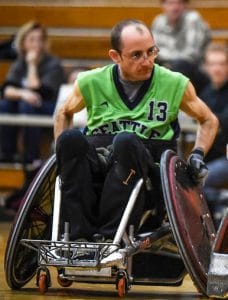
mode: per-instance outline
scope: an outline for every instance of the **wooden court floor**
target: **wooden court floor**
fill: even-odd
[[[64,288],[58,285],[56,281],[56,269],[50,269],[51,273],[52,286],[51,286],[46,294],[42,295],[40,293],[35,285],[35,279],[32,279],[23,289],[16,291],[12,291],[6,284],[4,270],[4,256],[6,244],[10,227],[10,223],[4,222],[0,223],[0,300],[57,300],[78,299],[76,300],[93,299],[95,300],[100,299],[119,299],[114,285],[110,284],[83,284],[75,283],[69,288]],[[208,299],[197,292],[197,291],[188,275],[186,276],[183,284],[179,287],[169,287],[147,286],[132,286],[131,289],[125,299],[142,299],[163,300],[167,299],[172,300]]]

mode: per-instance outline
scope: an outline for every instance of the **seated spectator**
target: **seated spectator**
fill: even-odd
[[[84,67],[76,67],[68,74],[68,78],[67,83],[62,84],[59,90],[55,109],[54,114],[54,118],[56,115],[56,113],[60,107],[66,100],[70,94],[73,90],[74,84],[77,77],[80,72],[88,70],[90,68]],[[75,127],[82,128],[86,127],[87,115],[86,109],[83,109],[83,110],[79,112],[74,115],[74,123]]]
[[[41,24],[32,21],[22,26],[18,32],[15,40],[15,44],[18,55],[18,57],[8,72],[2,91],[3,97],[0,101],[0,112],[4,113],[36,115],[52,115],[54,110],[59,88],[64,81],[64,72],[59,60],[48,52],[48,38],[46,30]],[[27,163],[32,163],[40,158],[40,148],[41,128],[37,127],[27,127],[23,129],[22,139],[23,145],[23,161]],[[19,127],[9,126],[2,126],[1,131],[1,161],[13,162],[18,152],[17,147],[17,142]]]
[[[228,142],[228,51],[226,46],[211,43],[205,51],[204,68],[209,76],[210,82],[201,93],[200,96],[206,103],[216,115],[220,122],[220,129],[216,137],[216,139],[206,158],[207,161],[210,161],[220,157],[225,156],[225,149]]]
[[[208,163],[207,165],[209,169],[209,175],[205,183],[205,193],[209,201],[210,208],[212,208],[216,225],[218,226],[221,220],[224,211],[228,206],[228,161],[226,157],[226,146],[228,143],[228,51],[227,47],[219,44],[215,44],[211,43],[206,49],[204,63],[204,67],[211,81],[209,85],[203,90],[200,96],[202,98],[215,114],[219,120],[220,126],[219,130],[212,147],[205,158]]]
[[[189,77],[196,89],[198,94],[208,80],[204,73],[201,71],[200,66],[205,48],[211,39],[210,34],[210,30],[208,26],[201,17],[198,12],[188,9],[188,0],[161,0],[163,13],[159,15],[153,20],[151,28],[157,44],[160,50],[157,62],[175,71],[179,71]]]

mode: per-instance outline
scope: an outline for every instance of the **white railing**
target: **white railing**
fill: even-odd
[[[26,115],[20,114],[21,115],[15,114],[0,114],[0,125],[22,126],[28,126],[49,127],[53,127],[54,123],[54,120],[53,116],[30,115],[24,114]],[[180,120],[180,124],[182,132],[190,132],[195,133],[197,129],[197,123],[184,120]],[[76,127],[84,127],[85,125],[85,121],[84,116],[78,114],[78,117],[74,118],[74,123]]]
[[[52,116],[29,115],[25,114],[27,115],[19,114],[21,115],[15,114],[0,114],[0,125],[4,125],[21,126],[29,126],[48,127],[53,127],[53,125],[54,121]]]
[[[19,126],[33,126],[44,127],[48,127],[52,128],[54,124],[54,118],[53,116],[41,115],[37,115],[17,114],[6,114],[0,113],[0,125]],[[84,112],[83,111],[76,114],[75,113],[74,122],[75,127],[79,127],[80,128],[85,127],[86,121],[86,117]]]

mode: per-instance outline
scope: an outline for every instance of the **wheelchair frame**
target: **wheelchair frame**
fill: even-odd
[[[115,236],[112,243],[69,242],[69,224],[65,224],[64,238],[60,240],[58,231],[61,196],[56,168],[55,154],[53,155],[43,167],[33,182],[21,206],[11,230],[5,256],[5,268],[7,284],[13,289],[20,289],[36,274],[36,283],[42,293],[46,292],[51,285],[51,277],[48,267],[53,266],[57,268],[58,274],[58,283],[65,288],[75,282],[114,283],[121,298],[126,294],[132,284],[151,285],[171,285],[176,286],[181,284],[187,270],[201,293],[206,294],[204,267],[201,271],[200,279],[196,276],[192,267],[186,260],[179,240],[179,233],[173,223],[169,224],[168,219],[164,219],[160,227],[135,237],[133,225],[127,230],[128,221],[135,202],[143,184],[143,179],[138,180],[131,194]],[[162,155],[161,166],[174,159],[181,162],[174,152],[168,150]],[[169,200],[167,186],[168,169],[164,167],[162,172],[165,203]],[[152,269],[147,270],[149,276],[142,273],[139,267],[144,257],[149,262],[153,261]],[[162,269],[163,274],[158,275],[160,266],[156,269],[156,263],[166,260],[166,267],[172,265],[173,274],[169,275],[169,270]],[[209,231],[209,245],[214,231],[210,226],[205,229]],[[30,260],[26,259],[26,255]]]

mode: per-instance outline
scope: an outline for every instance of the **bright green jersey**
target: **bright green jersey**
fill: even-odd
[[[140,89],[134,102],[130,102],[126,95],[120,82],[119,83],[118,69],[118,65],[111,65],[80,73],[78,77],[78,82],[81,93],[84,99],[88,114],[87,130],[86,135],[111,134],[115,135],[120,132],[124,131],[136,133],[139,137],[149,139],[154,139],[171,140],[179,134],[179,127],[177,119],[180,103],[188,82],[188,78],[179,73],[171,71],[165,68],[155,64],[153,73],[150,79],[147,80]]]

